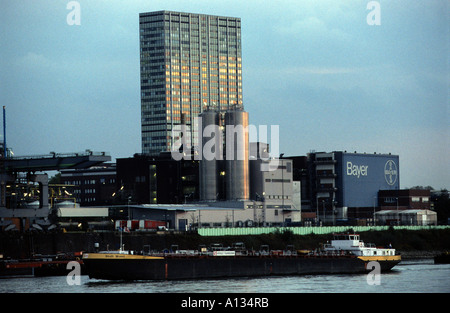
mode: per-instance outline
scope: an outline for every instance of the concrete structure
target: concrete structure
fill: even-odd
[[[410,210],[382,210],[375,213],[377,225],[407,225],[418,226],[437,225],[437,213],[433,211],[429,210],[424,210],[412,209]]]
[[[241,22],[239,18],[215,16],[200,14],[166,11],[139,13],[141,101],[142,154],[158,155],[162,151],[170,151],[173,142],[172,129],[181,123],[181,115],[185,115],[186,125],[193,127],[193,120],[207,107],[213,107],[220,111],[233,108],[242,108],[242,72],[241,49]],[[199,144],[196,131],[193,131],[191,141],[195,147]]]

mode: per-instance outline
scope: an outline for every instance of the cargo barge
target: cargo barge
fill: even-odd
[[[149,253],[145,254],[128,251],[108,251],[97,253],[85,253],[82,259],[90,278],[110,280],[169,280],[264,276],[275,275],[282,275],[363,273],[371,271],[372,267],[367,265],[373,260],[379,263],[381,271],[388,271],[401,261],[401,256],[395,253],[395,249],[389,248],[378,248],[372,245],[366,245],[359,238],[359,234],[335,234],[331,243],[324,245],[323,249],[312,251],[292,250],[271,250],[264,249],[257,251],[247,250],[242,246],[224,249],[219,247],[195,251],[189,250],[179,250],[169,253]]]
[[[67,266],[70,262],[75,261],[79,263],[81,269],[83,269],[82,252],[76,252],[72,253],[63,253],[55,255],[35,255],[29,259],[0,259],[0,277],[7,276],[5,277],[30,275],[38,277],[47,276],[63,276],[69,273]]]

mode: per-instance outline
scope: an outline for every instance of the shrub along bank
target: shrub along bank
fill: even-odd
[[[318,248],[322,244],[332,239],[332,234],[317,235],[319,234],[295,235],[292,231],[287,230],[283,231],[276,231],[268,234],[231,236],[201,236],[195,233],[175,234],[169,233],[157,234],[135,233],[122,233],[122,241],[126,250],[143,250],[145,245],[154,250],[170,249],[171,245],[177,245],[179,249],[197,249],[202,245],[208,246],[213,243],[220,243],[227,247],[237,242],[243,242],[247,249],[260,249],[261,245],[269,245],[270,249],[284,249],[289,245],[293,245],[295,249],[306,249],[310,250]],[[120,248],[120,232],[86,232],[81,233],[0,233],[0,252],[4,257],[19,258],[25,258],[33,254],[54,254],[62,252],[94,251],[97,242],[100,250],[112,250]],[[368,231],[360,233],[362,240],[367,243],[373,243],[377,246],[387,246],[391,244],[397,250],[410,255],[415,255],[428,251],[450,251],[450,229],[413,230],[396,230],[390,229],[382,231]]]

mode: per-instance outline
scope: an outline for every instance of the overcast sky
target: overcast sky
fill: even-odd
[[[391,153],[400,155],[400,183],[402,188],[418,185],[450,188],[449,19],[449,1],[419,0],[379,0],[380,25],[368,25],[366,16],[376,11],[367,8],[368,0],[291,1],[273,0],[174,1],[109,1],[80,0],[80,25],[68,25],[66,16],[74,10],[67,9],[67,0],[2,0],[0,6],[0,104],[7,107],[7,144],[18,155],[45,154],[50,152],[107,151],[114,158],[130,157],[141,151],[140,122],[139,43],[138,13],[161,10],[168,10],[238,17],[242,19],[243,73],[244,108],[249,112],[251,125],[280,125],[280,151],[286,155],[306,155],[310,150]]]

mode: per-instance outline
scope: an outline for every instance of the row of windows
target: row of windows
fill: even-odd
[[[168,88],[165,92],[166,96],[171,96],[174,101],[176,96],[178,99],[181,95],[183,98],[192,96],[192,98],[198,97],[200,96],[200,92],[197,85],[197,88],[182,88],[182,92],[179,88],[174,87],[173,89]],[[216,83],[216,86],[211,86],[210,92],[211,96],[219,96],[219,94],[222,99],[228,97],[228,91],[230,91],[229,97],[237,97],[237,88],[220,87],[220,93]],[[202,90],[206,91],[208,90],[207,86],[203,86]],[[207,97],[207,92],[203,92],[201,95]],[[150,92],[152,96],[155,92],[154,92]],[[167,97],[169,101],[171,97]],[[186,86],[181,86],[184,87]]]
[[[208,71],[207,60],[190,60],[186,58],[181,59],[181,60],[177,57],[173,57],[170,59],[166,59],[161,58],[157,59],[144,59],[144,54],[141,54],[141,62],[140,60],[141,69],[145,68],[147,70],[153,70],[157,69],[162,70],[167,70],[171,69],[173,70],[185,72],[200,73],[200,68],[204,72]],[[228,71],[236,71],[237,67],[239,71],[242,67],[241,63],[236,64],[235,61],[229,61],[227,64],[226,60],[224,61],[218,62],[218,56],[210,55],[209,70],[212,71],[218,71],[221,73],[225,73]]]
[[[161,45],[170,46],[171,43],[174,46],[178,46],[181,44],[189,46],[195,49],[199,49],[200,45],[199,37],[190,37],[188,36],[181,39],[176,38],[168,39],[157,39],[141,42],[146,45]],[[228,47],[237,49],[236,48],[241,45],[241,40],[237,37],[231,36],[229,37],[210,38],[209,45],[210,49],[217,49],[218,46],[222,47],[226,47],[228,41]],[[202,46],[208,46],[208,40],[205,39],[200,42]]]
[[[183,57],[189,57],[193,60],[198,60],[201,54],[203,58],[206,58],[206,54],[208,50],[205,45],[202,49],[192,46],[191,47],[182,45],[182,46],[177,45],[172,47],[168,45],[155,47],[142,44],[140,50],[141,53],[146,52],[164,50],[176,49],[183,52]],[[233,44],[229,45],[209,46],[209,51],[213,57],[219,55],[241,55],[241,47]]]
[[[180,28],[174,25],[170,30],[166,25],[164,28],[165,32],[147,32],[145,28],[143,30],[141,27],[141,33],[140,38],[146,40],[144,39],[165,38],[200,38],[204,39],[211,38],[220,38],[226,40],[227,37],[232,38],[240,38],[240,29],[221,27],[209,27],[209,33],[206,28],[200,30],[194,26],[189,31],[189,28]]]
[[[194,31],[190,32],[182,32],[180,33],[176,32],[172,32],[148,34],[141,34],[139,38],[141,44],[165,45],[163,44],[170,45],[170,41],[177,41],[178,43],[183,42],[182,43],[187,45],[192,44],[197,44],[207,45],[209,41],[209,43],[220,43],[225,42],[236,43],[241,43],[241,38],[240,33],[232,32],[210,32],[209,34],[203,33],[200,35],[198,31]]]
[[[237,27],[241,27],[241,20],[238,18],[223,18],[215,16],[199,15],[192,14],[186,15],[178,15],[178,13],[166,13],[163,15],[158,13],[154,15],[149,15],[141,14],[139,20],[142,27],[146,27],[149,29],[156,29],[160,27],[167,26],[171,21],[173,26],[174,25],[180,24],[182,28],[186,28],[189,24],[193,27],[199,28],[199,24],[203,27],[207,26],[209,21],[210,28],[218,25],[221,26],[227,26],[233,28]]]
[[[183,50],[180,54],[180,50],[169,50],[171,49],[164,50],[164,47],[159,47],[161,51],[159,52],[150,53],[148,49],[147,50],[141,49],[141,53],[140,56],[141,60],[141,64],[147,64],[149,61],[153,64],[158,63],[163,64],[166,60],[172,63],[178,63],[187,64],[191,63],[191,68],[196,69],[195,66],[199,67],[200,58],[199,55],[191,56],[188,50]],[[201,64],[206,66],[207,62],[206,59],[209,57],[212,66],[219,64],[220,67],[236,67],[236,61],[237,63],[237,67],[241,67],[242,58],[237,55],[226,55],[228,54],[218,55],[214,51],[210,51],[212,52],[208,57],[208,54],[201,54]],[[164,55],[165,58],[160,57]]]
[[[151,132],[148,132],[152,134],[152,138],[155,139],[162,139],[166,138],[166,133],[168,132],[164,131],[149,131]],[[146,137],[148,136],[144,137],[145,139],[145,141],[150,141],[150,137]]]
[[[95,202],[96,200],[96,198],[94,197],[88,197],[86,198],[87,197],[83,198],[83,202]],[[78,198],[77,197],[77,202],[81,202],[82,201]]]
[[[150,91],[141,91],[141,98],[150,98],[154,100],[164,100],[164,95],[166,95],[166,101],[169,102],[171,101],[171,95],[173,101],[180,101],[180,96],[184,96],[184,101],[189,101],[189,97],[194,101],[199,99],[200,95],[200,86],[178,85],[173,85],[171,86],[167,85],[166,89],[162,89]],[[208,97],[208,89],[210,96],[217,96],[218,98],[219,94],[221,98],[230,97],[236,97],[238,92],[242,95],[242,88],[237,88],[237,86],[242,87],[242,83],[236,84],[236,82],[230,81],[223,80],[219,82],[215,81],[210,82],[210,89],[205,81],[204,85],[201,88],[203,92],[201,94],[204,97]],[[142,88],[143,90],[154,89],[153,88],[146,88]]]
[[[413,197],[415,196],[411,197],[411,202],[425,202],[425,203],[429,202],[429,197]],[[384,203],[397,203],[397,201],[401,201],[401,199],[397,197],[385,197],[384,199],[383,197]]]
[[[159,65],[157,66],[161,66],[167,70],[171,69],[179,72],[181,68],[182,73],[189,74],[190,71],[194,73],[200,73],[200,62],[189,65],[189,60],[182,60],[180,65],[179,59],[174,58],[169,61],[165,62],[165,66]],[[241,68],[242,66],[241,64],[221,62],[216,61],[212,60],[208,63],[210,63],[209,70],[218,72],[222,74],[227,72],[234,73],[241,71],[236,69],[236,67]],[[201,68],[202,72],[207,72],[208,69],[206,61],[201,61]],[[148,62],[142,61],[143,65]],[[217,55],[215,58],[217,59]]]
[[[162,142],[158,143],[147,143],[143,144],[143,147],[146,148],[154,148],[153,150],[156,152],[160,152],[162,150],[166,147],[166,143]]]
[[[186,33],[182,33],[181,36],[173,35],[161,38],[155,37],[150,39],[146,39],[145,36],[141,36],[141,42],[148,44],[155,43],[159,45],[164,45],[169,46],[170,44],[179,46],[181,44],[193,47],[206,46],[210,45],[212,47],[216,45],[229,43],[230,44],[237,44],[240,48],[241,42],[241,38],[235,34],[231,34],[218,36],[218,34],[210,33],[209,37],[205,36],[198,37],[198,33],[194,32],[190,34]]]
[[[279,183],[283,182],[285,183],[289,183],[292,181],[289,179],[265,179],[265,182],[272,182]]]
[[[161,130],[166,128],[165,124],[164,126],[158,125],[154,126],[156,125],[150,125],[148,126],[142,126],[142,131],[145,132],[161,131]],[[165,122],[165,117],[164,120]]]
[[[266,195],[265,197],[268,199],[282,199],[289,200],[290,198],[290,196],[286,195],[282,196],[284,195]]]
[[[116,181],[115,178],[99,178],[98,180],[94,179],[76,180],[72,180],[64,181],[64,184],[67,185],[73,185],[77,186],[86,185],[93,185],[98,183],[103,184],[115,184]]]

